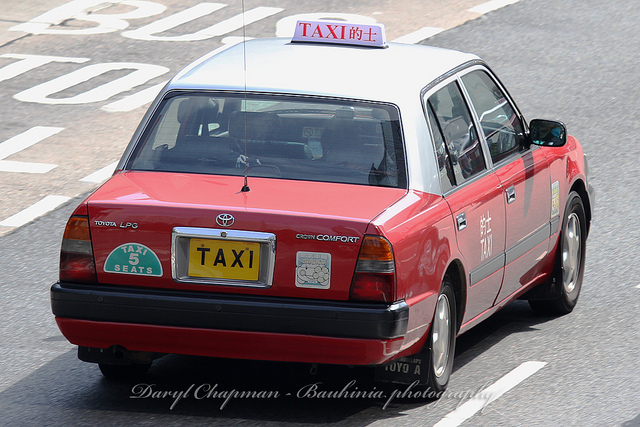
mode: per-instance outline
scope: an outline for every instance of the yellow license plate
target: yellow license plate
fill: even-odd
[[[234,280],[257,281],[259,277],[260,253],[260,243],[191,238],[190,242],[188,275],[193,277],[212,278]]]

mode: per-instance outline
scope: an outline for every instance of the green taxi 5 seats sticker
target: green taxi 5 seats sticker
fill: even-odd
[[[162,267],[158,257],[153,251],[146,246],[138,243],[126,243],[117,247],[109,254],[104,265],[104,271],[111,273],[128,274],[150,276],[162,276]]]

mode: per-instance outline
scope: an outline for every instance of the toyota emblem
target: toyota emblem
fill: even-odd
[[[233,225],[235,221],[234,217],[230,214],[229,214],[223,213],[225,214],[219,214],[216,218],[216,223],[220,226],[225,227],[229,227]]]

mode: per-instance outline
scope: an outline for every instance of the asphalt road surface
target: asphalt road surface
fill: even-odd
[[[232,24],[241,7],[234,1],[225,6],[199,6],[197,1],[157,0],[137,9],[126,2],[104,10],[95,0],[85,16],[135,13],[149,16],[120,18],[128,24],[107,19],[99,23],[72,18],[49,24],[63,15],[43,15],[66,2],[53,0],[7,1],[0,12],[0,154],[0,360],[0,425],[302,425],[333,424],[337,425],[602,426],[640,426],[640,296],[638,203],[640,167],[640,121],[635,119],[640,83],[640,6],[635,2],[588,0],[523,0],[488,12],[481,1],[406,1],[332,2],[246,1],[246,10],[258,9],[255,22],[247,26],[248,37],[275,36],[283,19],[301,13],[358,14],[386,23],[390,38],[475,52],[488,61],[503,81],[527,118],[561,119],[585,147],[597,196],[595,214],[588,245],[585,279],[579,303],[573,313],[559,318],[535,316],[524,302],[515,302],[481,325],[460,337],[450,388],[440,401],[426,402],[370,382],[367,370],[319,365],[317,373],[308,365],[237,361],[171,356],[157,361],[145,379],[113,383],[102,378],[96,366],[78,361],[75,349],[60,335],[49,309],[49,286],[56,280],[59,246],[64,224],[77,203],[108,174],[108,169],[123,149],[144,111],[147,93],[193,59],[242,34]],[[203,18],[160,32],[158,21],[198,5]],[[139,69],[142,82],[127,89],[123,82],[110,97],[93,89]],[[194,41],[157,40],[153,37],[179,37],[225,22]],[[41,212],[28,211],[42,200],[50,201]],[[43,139],[27,148],[22,141],[34,139],[34,135]],[[52,31],[84,31],[88,34],[57,34]],[[107,32],[91,34],[100,25]],[[67,82],[54,79],[72,74]],[[29,23],[21,32],[13,27]],[[11,139],[28,131],[27,138]]]

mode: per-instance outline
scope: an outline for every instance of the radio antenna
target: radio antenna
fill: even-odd
[[[247,72],[246,49],[246,35],[245,12],[245,5],[244,0],[241,1],[242,13],[242,30],[243,38],[242,42],[243,46],[243,64],[244,86],[244,109],[245,111],[244,130],[244,183],[241,192],[249,192],[250,190],[248,183],[248,163],[249,161],[247,153],[247,82]]]

